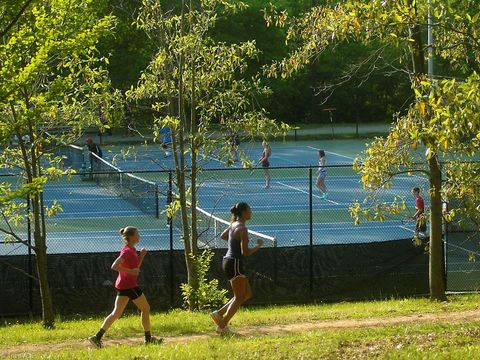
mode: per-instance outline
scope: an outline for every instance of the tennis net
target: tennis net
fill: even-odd
[[[159,219],[160,208],[159,210],[159,189],[156,183],[123,171],[104,159],[91,152],[93,169],[92,177],[98,186],[105,188],[109,191],[117,195],[146,214],[152,215]]]
[[[70,167],[78,171],[82,169],[83,172],[91,165],[91,174],[86,174],[100,186],[117,195],[148,215],[152,215],[159,218],[159,193],[157,184],[153,182],[123,171],[104,159],[95,154],[85,150],[81,147],[71,144],[64,144],[55,150],[56,155],[61,157],[63,167]]]
[[[198,242],[199,248],[226,248],[228,245],[227,241],[222,240],[221,237],[222,232],[230,226],[230,222],[218,217],[207,211],[198,207],[196,209],[197,222]],[[276,240],[274,237],[264,234],[249,229],[248,231],[250,243],[256,244],[256,240],[263,239],[263,247],[276,247]],[[181,232],[182,228],[181,215],[178,211],[172,221],[173,226],[177,231]]]
[[[62,167],[65,168],[70,168],[74,169],[78,171],[84,166],[86,162],[85,157],[85,152],[83,148],[72,144],[67,145],[63,145],[59,147],[55,148],[54,155],[61,157]]]

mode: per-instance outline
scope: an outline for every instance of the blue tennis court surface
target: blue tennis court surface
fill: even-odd
[[[414,224],[402,224],[399,218],[387,218],[384,222],[374,221],[354,225],[347,208],[356,200],[363,201],[366,194],[362,188],[359,178],[351,168],[353,158],[364,146],[363,142],[340,141],[318,144],[304,142],[272,144],[271,167],[313,165],[313,182],[311,186],[308,168],[270,168],[271,184],[269,189],[264,188],[264,174],[262,169],[238,169],[226,170],[222,159],[210,157],[201,161],[208,170],[199,175],[199,208],[228,221],[230,207],[235,203],[242,201],[249,203],[253,211],[253,216],[248,228],[277,238],[277,246],[304,246],[310,243],[310,186],[313,190],[312,194],[313,244],[341,244],[375,242],[408,238],[412,237]],[[170,243],[169,232],[164,211],[167,200],[167,172],[136,174],[158,183],[160,215],[158,219],[145,213],[115,193],[99,186],[95,182],[75,176],[71,181],[65,180],[49,183],[44,194],[47,207],[57,198],[63,208],[63,212],[48,220],[48,253],[82,253],[106,251],[117,252],[121,245],[117,229],[127,225],[133,225],[140,228],[142,239],[141,245],[151,250],[168,249]],[[111,147],[104,150],[104,158],[115,163],[121,170],[163,170],[172,168],[172,158],[163,158],[163,153],[158,146],[152,147],[138,146],[127,156],[120,155],[125,149]],[[410,193],[411,187],[418,186],[427,195],[427,179],[416,176],[401,176],[396,179],[392,187],[383,191],[379,194],[384,201],[390,202],[397,198],[404,198],[412,215],[414,211],[414,200]],[[350,164],[327,169],[328,198],[322,199],[315,185],[315,173],[318,160],[317,150],[321,147],[325,148],[329,165]],[[8,244],[0,248],[0,255],[26,253],[25,247],[18,244]],[[259,144],[247,144],[242,149],[252,159],[258,159],[262,149]],[[179,231],[174,228],[174,248],[183,249]],[[340,153],[342,146],[349,151]],[[427,207],[429,200],[425,197]]]

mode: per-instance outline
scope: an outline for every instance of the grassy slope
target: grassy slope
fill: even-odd
[[[365,328],[355,329],[313,331],[257,337],[248,337],[224,340],[214,337],[207,337],[187,344],[171,343],[161,347],[123,346],[114,346],[98,351],[89,348],[40,353],[34,355],[54,358],[106,359],[113,358],[156,358],[203,359],[218,358],[227,354],[231,358],[255,359],[275,357],[280,359],[295,358],[366,358],[368,354],[383,358],[424,358],[433,358],[441,352],[459,358],[472,354],[480,348],[478,324],[473,322],[465,324],[442,325],[438,324],[412,324],[369,329]],[[299,306],[243,309],[233,321],[233,326],[238,329],[246,326],[287,324],[337,319],[358,319],[372,317],[389,317],[417,313],[440,313],[452,311],[477,309],[480,295],[451,296],[449,303],[433,303],[425,299],[415,299]],[[7,319],[0,331],[0,354],[9,347],[26,343],[53,344],[84,339],[97,330],[101,322],[101,316],[92,318],[58,319],[56,330],[46,331],[36,322],[17,323]],[[176,336],[184,334],[204,334],[212,331],[212,325],[208,315],[203,313],[192,313],[177,310],[167,313],[153,314],[152,327],[155,333],[167,336]],[[129,315],[118,321],[105,337],[106,342],[132,336],[140,337],[142,333],[137,315]]]

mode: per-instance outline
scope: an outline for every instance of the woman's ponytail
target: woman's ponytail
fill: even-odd
[[[242,202],[234,204],[230,210],[231,216],[231,223],[240,219],[244,211],[250,208],[248,204],[244,202]]]

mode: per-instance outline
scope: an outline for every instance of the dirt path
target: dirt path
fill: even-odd
[[[297,332],[306,332],[316,330],[330,330],[343,329],[366,328],[416,323],[452,323],[480,321],[480,309],[475,310],[437,313],[416,314],[393,317],[384,317],[355,319],[329,320],[289,324],[280,325],[240,327],[235,329],[237,336],[250,336],[251,332],[256,336],[276,335]],[[30,354],[45,352],[53,352],[68,349],[79,349],[92,346],[85,340],[77,340],[58,343],[47,343],[19,345],[8,348],[0,347],[0,357],[14,356],[24,356]],[[165,343],[182,343],[208,339],[216,335],[212,332],[203,334],[194,334],[171,337],[165,337]],[[126,337],[128,338],[109,339],[103,344],[107,347],[118,345],[136,345],[141,344],[142,339],[138,337]]]

